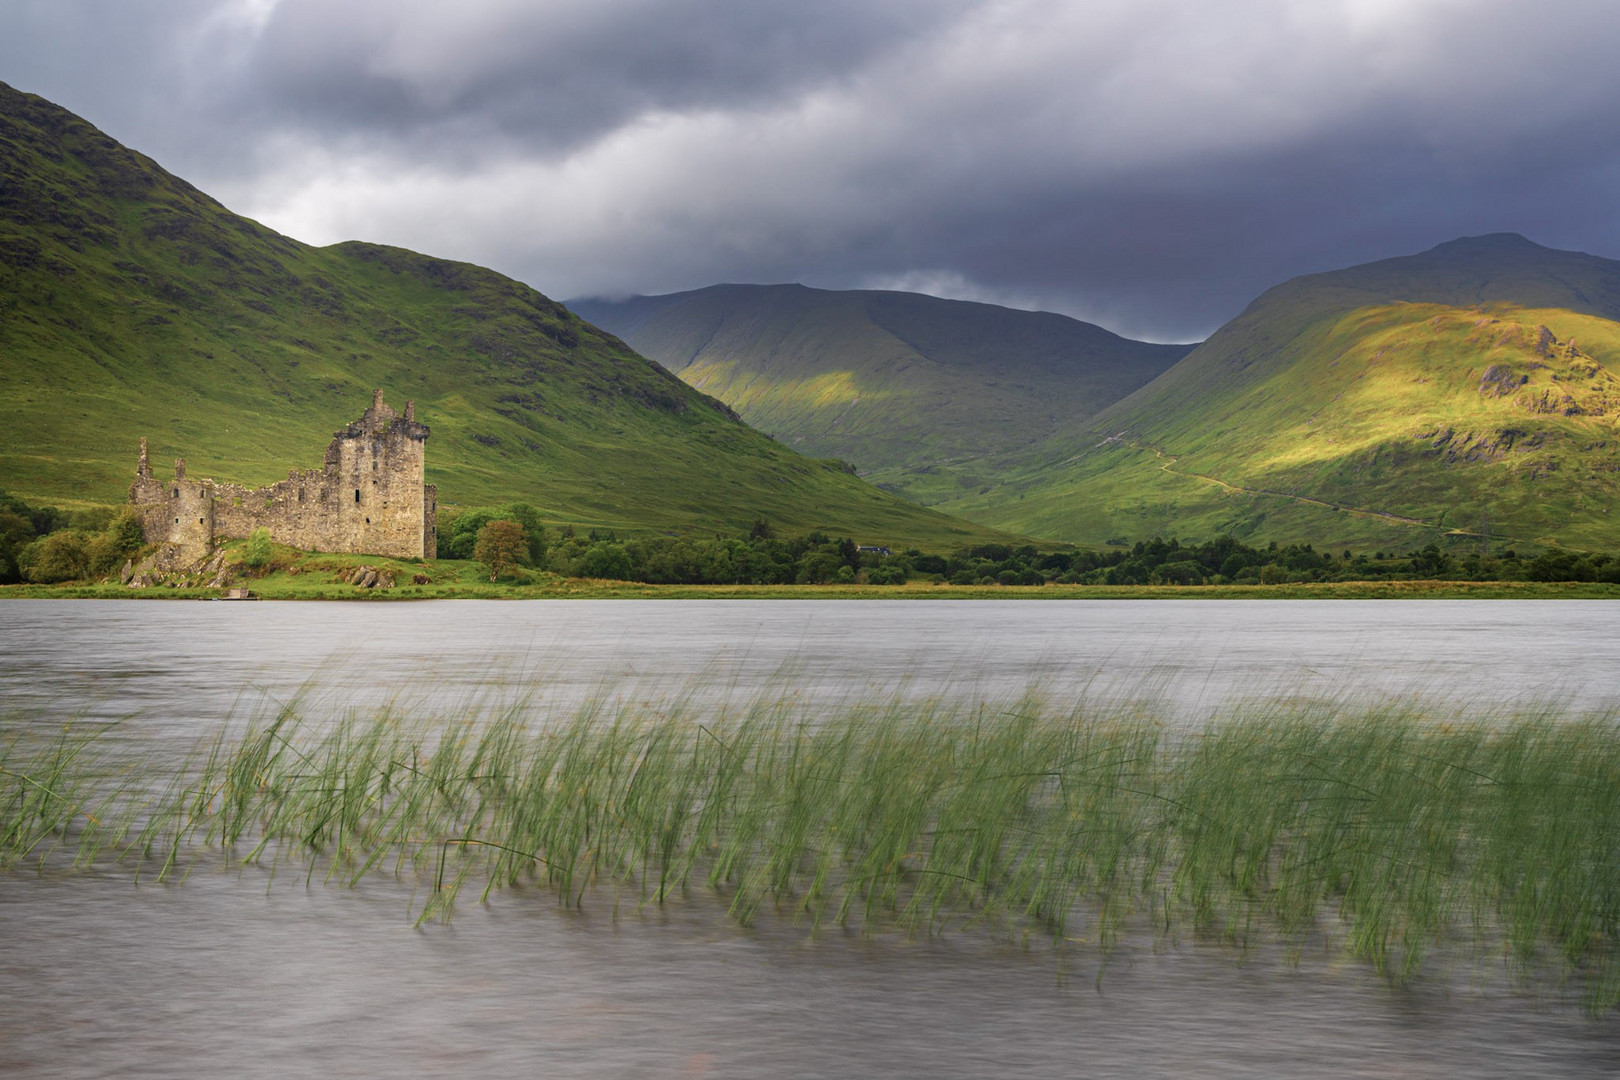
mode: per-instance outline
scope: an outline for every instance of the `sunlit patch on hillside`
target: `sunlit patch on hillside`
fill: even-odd
[[[808,379],[770,379],[760,375],[739,373],[737,362],[701,360],[682,370],[682,377],[697,389],[728,401],[739,410],[768,406],[771,411],[780,413],[804,410],[823,410],[904,397],[895,391],[860,386],[855,371],[829,371]]]
[[[1263,451],[1227,464],[1251,477],[1332,462],[1354,453],[1394,455],[1396,447],[1407,446],[1412,460],[1434,457],[1451,466],[1511,461],[1574,440],[1579,448],[1601,450],[1620,410],[1620,381],[1598,356],[1612,356],[1613,323],[1569,312],[1527,311],[1505,305],[1474,309],[1401,304],[1356,310],[1341,317],[1310,355],[1275,377],[1266,388],[1278,406],[1270,410],[1281,435],[1265,434]],[[1284,417],[1282,411],[1295,401],[1317,405],[1311,412]],[[1576,324],[1555,332],[1544,320],[1550,314]],[[1226,457],[1223,446],[1200,447],[1213,463]],[[1575,330],[1595,341],[1591,351],[1581,346]]]

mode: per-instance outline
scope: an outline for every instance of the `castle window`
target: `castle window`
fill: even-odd
[[[177,486],[173,491],[173,498],[178,499],[180,494]]]
[[[180,519],[178,517],[174,519],[176,525],[180,523]]]
[[[365,523],[369,525],[370,524],[370,520],[369,516],[365,518]]]
[[[357,505],[360,501],[361,495],[360,489],[355,489],[354,496],[354,500]]]
[[[201,525],[205,524],[205,523],[204,519],[200,517],[199,520],[199,525]]]

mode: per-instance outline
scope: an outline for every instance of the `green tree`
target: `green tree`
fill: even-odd
[[[527,537],[527,551],[520,562],[524,565],[541,566],[545,564],[549,537],[535,506],[521,502],[513,502],[499,507],[471,508],[463,510],[448,519],[440,534],[438,553],[441,558],[474,559],[477,538],[485,525],[496,520],[514,522],[524,529]]]
[[[839,570],[843,563],[837,555],[826,551],[813,551],[806,554],[798,563],[796,581],[800,584],[826,584],[836,579]]]
[[[473,552],[474,559],[490,571],[490,580],[494,581],[527,557],[529,549],[528,538],[522,526],[513,521],[501,520],[492,520],[483,525],[477,535]]]
[[[87,540],[85,548],[89,575],[102,576],[115,572],[124,561],[134,556],[144,544],[144,538],[139,517],[131,509],[123,508],[112,515],[103,529]]]
[[[515,502],[502,505],[495,514],[496,518],[515,522],[523,528],[527,536],[528,550],[525,565],[540,566],[544,563],[549,539],[547,531],[539,516],[539,511],[529,503]]]
[[[592,578],[619,580],[631,580],[633,571],[631,559],[624,545],[611,541],[604,540],[592,544],[581,556],[575,569],[576,576]]]
[[[897,562],[873,568],[868,573],[868,583],[875,585],[900,585],[906,583],[907,575],[902,565]]]
[[[1149,577],[1149,584],[1198,585],[1205,582],[1204,567],[1195,560],[1178,560],[1162,564],[1151,571]]]
[[[474,551],[478,536],[483,527],[499,516],[491,509],[469,509],[462,511],[449,520],[441,534],[438,550],[439,557],[454,559],[472,559],[476,557]]]
[[[85,577],[89,570],[85,539],[81,533],[73,530],[58,530],[28,545],[20,554],[18,561],[24,577],[31,583],[54,583]]]
[[[31,520],[12,509],[0,509],[0,583],[10,583],[22,580],[17,558],[22,549],[36,537]]]

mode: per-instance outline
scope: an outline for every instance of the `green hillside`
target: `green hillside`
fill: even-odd
[[[432,426],[427,473],[447,505],[527,499],[553,520],[614,527],[735,531],[762,515],[787,530],[827,529],[895,543],[953,544],[990,533],[908,504],[849,475],[836,464],[803,458],[744,425],[727,409],[525,285],[482,268],[360,242],[313,249],[242,218],[61,108],[0,84],[0,486],[34,500],[74,503],[120,501],[133,473],[137,438],[149,435],[154,461],[184,455],[194,474],[251,483],[273,482],[292,467],[317,467],[332,432],[360,414],[379,385],[395,405],[414,397],[420,419]]]
[[[1170,371],[1093,418],[1084,437],[1051,441],[1026,455],[1001,486],[942,507],[1005,528],[1086,543],[1174,534],[1371,546],[1420,544],[1450,534],[1455,541],[1538,542],[1613,549],[1620,541],[1620,263],[1537,246],[1520,236],[1502,235],[1459,240],[1418,255],[1297,279],[1268,292]]]
[[[887,291],[824,291],[797,285],[720,285],[692,292],[619,301],[570,300],[573,311],[614,332],[693,386],[731,405],[750,424],[805,453],[850,460],[867,479],[926,504],[956,498],[994,483],[1000,474],[999,457],[1056,436],[1149,381],[1189,352],[1192,346],[1143,344],[1061,315]]]

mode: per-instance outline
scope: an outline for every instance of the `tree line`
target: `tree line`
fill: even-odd
[[[768,521],[758,519],[744,536],[618,536],[610,531],[547,527],[534,506],[517,502],[447,514],[440,536],[439,557],[477,561],[497,580],[522,581],[541,571],[567,576],[661,584],[852,584],[897,585],[916,580],[964,585],[1039,586],[1051,583],[1085,585],[1274,584],[1378,580],[1620,582],[1620,556],[1553,549],[1525,558],[1510,548],[1493,554],[1473,543],[1429,544],[1405,551],[1333,552],[1302,544],[1252,546],[1227,535],[1200,543],[1158,538],[1129,545],[1114,543],[1100,550],[986,543],[937,554],[913,548],[898,552],[817,531],[783,538]],[[143,548],[139,518],[126,506],[69,511],[27,503],[0,490],[0,583],[93,580],[110,576]],[[256,547],[268,549],[268,534],[250,539],[243,558],[253,563]]]
[[[734,537],[655,536],[620,539],[614,532],[594,529],[582,533],[569,526],[553,531],[542,524],[534,507],[519,503],[463,512],[450,520],[440,536],[439,555],[446,558],[475,559],[497,579],[520,580],[531,570],[548,571],[565,576],[666,584],[817,584],[840,583],[902,584],[916,573],[906,554],[898,556],[882,548],[864,548],[848,537],[835,538],[821,532],[781,538],[766,520],[757,520],[746,535]]]
[[[901,584],[911,580],[984,586],[1277,584],[1379,580],[1529,581],[1620,582],[1620,559],[1610,554],[1550,550],[1526,559],[1510,548],[1493,555],[1472,544],[1443,548],[1436,542],[1402,552],[1320,551],[1310,544],[1251,546],[1230,536],[1190,543],[1161,538],[1097,550],[1069,547],[1052,549],[991,543],[967,546],[948,553],[929,553],[913,548],[898,553],[817,532],[781,539],[767,521],[757,521],[746,536],[709,538],[681,536],[618,538],[610,532],[563,530],[553,537],[526,503],[503,507],[465,512],[453,520],[440,546],[440,556],[479,560],[495,578],[521,576],[528,570],[546,570],[567,576],[666,584]]]
[[[144,546],[139,518],[128,507],[99,507],[69,512],[54,507],[32,506],[15,496],[0,490],[0,583],[34,582],[47,583],[100,578],[116,572]]]

